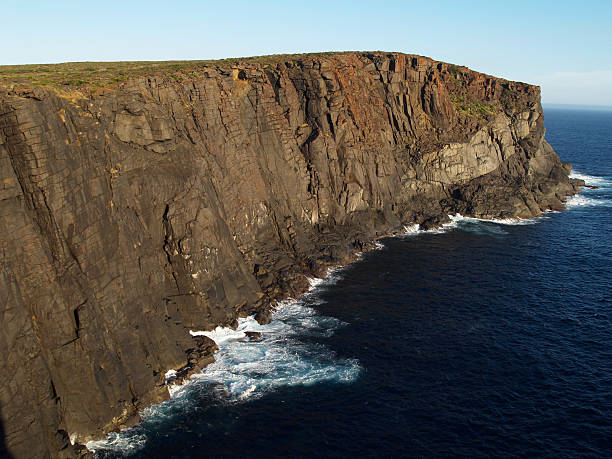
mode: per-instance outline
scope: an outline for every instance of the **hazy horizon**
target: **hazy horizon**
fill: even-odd
[[[608,111],[612,111],[612,105],[600,105],[578,104],[574,104],[552,103],[542,103],[544,109],[551,108],[562,108],[582,110],[589,110]]]
[[[101,8],[72,0],[52,3],[36,0],[27,3],[9,0],[3,11],[5,19],[1,35],[0,65],[38,64],[64,62],[107,61],[205,60],[273,54],[286,54],[327,51],[366,50],[395,51],[426,56],[499,77],[541,86],[543,104],[612,106],[612,33],[609,29],[609,19],[612,15],[612,3],[590,0],[577,5],[568,1],[513,2],[511,7],[480,0],[462,6],[448,0],[425,5],[391,0],[382,7],[365,1],[295,4],[277,1],[254,3],[242,1],[221,4],[178,0],[170,4],[158,0],[125,2],[110,0]]]

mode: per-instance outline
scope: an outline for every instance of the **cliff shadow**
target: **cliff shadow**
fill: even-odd
[[[0,458],[6,458],[8,459],[13,457],[9,454],[6,444],[3,424],[1,417],[0,420]]]

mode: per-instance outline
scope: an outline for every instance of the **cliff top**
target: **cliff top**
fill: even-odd
[[[431,62],[437,62],[432,59],[421,56],[378,51],[366,52],[344,51],[346,52],[324,52],[300,54],[282,54],[209,60],[159,61],[83,62],[73,62],[54,64],[0,65],[0,86],[8,87],[15,86],[37,86],[93,92],[100,89],[114,87],[134,77],[153,76],[162,76],[179,81],[196,77],[199,72],[212,68],[225,69],[242,66],[275,67],[279,64],[311,59],[334,58],[344,55],[370,56],[374,55],[381,56],[403,55],[427,60]],[[451,67],[467,71],[466,67],[447,64]]]
[[[282,71],[292,67],[327,69],[361,66],[368,71],[378,71],[384,74],[395,72],[397,62],[408,63],[415,70],[426,71],[435,69],[457,111],[467,118],[490,119],[500,110],[513,113],[535,94],[539,101],[539,87],[519,82],[513,82],[474,71],[466,67],[438,61],[423,56],[400,53],[376,51],[366,52],[347,51],[298,54],[284,54],[211,60],[165,61],[83,62],[0,66],[0,94],[40,98],[40,88],[47,92],[53,92],[70,99],[94,98],[107,92],[125,87],[126,82],[144,78],[155,78],[179,84],[200,79],[215,73],[242,79],[240,75],[232,75],[237,71],[241,74],[246,71],[244,75],[261,74],[264,69]],[[492,91],[490,87],[496,82],[501,83],[500,91]]]
[[[280,63],[345,54],[349,54],[353,52],[322,52],[303,54],[283,54],[210,60],[158,61],[83,62],[73,62],[54,64],[0,65],[0,84],[4,86],[10,85],[29,84],[36,86],[64,87],[79,88],[86,86],[94,87],[106,87],[136,77],[156,75],[162,75],[179,80],[191,76],[200,70],[208,68],[230,68],[234,66],[249,64],[258,64],[264,67],[269,66],[275,66]]]

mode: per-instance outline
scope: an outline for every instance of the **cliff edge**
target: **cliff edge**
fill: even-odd
[[[233,324],[237,317],[255,313],[265,322],[272,301],[304,290],[307,276],[321,275],[329,265],[348,261],[355,251],[367,248],[373,239],[399,230],[409,222],[434,227],[454,213],[478,217],[533,217],[548,209],[562,209],[565,197],[578,191],[579,182],[568,178],[570,166],[561,161],[546,141],[539,87],[507,81],[420,56],[377,52],[295,56],[177,65],[172,72],[146,71],[106,86],[9,84],[5,78],[0,89],[0,348],[0,411],[6,446],[14,457],[71,457],[80,453],[70,442],[82,443],[138,421],[138,410],[169,397],[163,376],[170,368],[188,374],[212,361],[215,344],[204,337],[193,338],[187,331]]]

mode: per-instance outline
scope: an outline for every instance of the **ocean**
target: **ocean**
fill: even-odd
[[[331,272],[325,279],[313,279],[311,290],[298,300],[281,303],[270,325],[259,326],[253,319],[242,319],[237,330],[221,329],[205,333],[220,344],[217,360],[185,387],[173,388],[173,399],[145,410],[142,424],[89,444],[98,457],[155,457],[474,457],[507,456],[538,457],[611,457],[612,449],[612,112],[545,108],[547,138],[562,159],[574,165],[573,175],[596,187],[567,200],[568,209],[530,220],[481,221],[457,216],[444,228],[424,233],[413,226],[402,236],[381,240],[377,250],[363,254],[357,262]],[[244,330],[262,331],[262,341],[249,342],[244,339]]]

